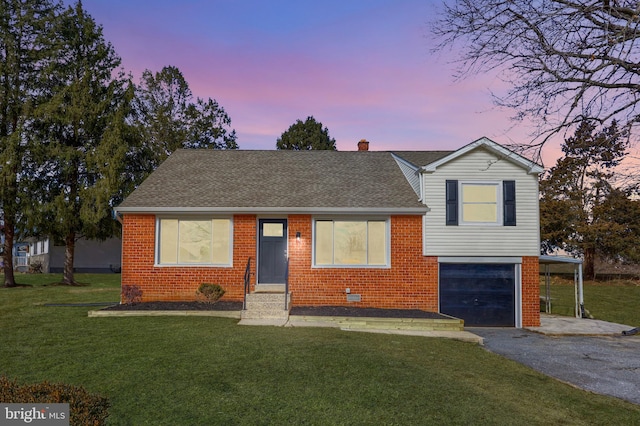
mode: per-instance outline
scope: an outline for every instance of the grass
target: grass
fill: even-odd
[[[19,275],[18,281],[32,286],[0,290],[0,373],[27,383],[44,380],[69,383],[108,397],[112,404],[108,423],[118,425],[365,424],[596,424],[640,424],[640,407],[623,401],[578,390],[469,343],[443,339],[347,332],[320,328],[244,327],[229,319],[204,317],[87,318],[87,307],[46,307],[46,303],[106,302],[118,300],[119,275],[78,275],[78,280],[91,284],[85,287],[44,286],[60,277],[48,275]]]
[[[583,288],[585,307],[594,318],[636,327],[640,326],[640,282],[636,280],[624,279],[614,279],[603,281],[584,281]],[[552,314],[574,316],[575,294],[573,278],[552,275],[551,282]],[[545,294],[544,281],[541,281],[541,294]]]

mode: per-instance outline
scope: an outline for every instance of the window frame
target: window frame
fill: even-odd
[[[391,268],[391,218],[387,216],[381,217],[368,216],[364,217],[359,216],[355,217],[325,216],[319,216],[312,219],[312,260],[311,264],[312,268],[326,269],[327,268],[351,269],[355,268],[378,269],[387,269]],[[322,221],[341,222],[366,222],[368,232],[368,222],[383,222],[385,227],[385,264],[338,264],[334,263],[328,264],[317,264],[316,259],[317,255],[316,251],[317,237],[317,223]],[[368,247],[368,240],[365,244],[367,252],[367,259],[369,258]],[[335,262],[335,258],[333,255],[335,252],[335,247],[334,245],[332,254],[333,262]],[[334,237],[331,241],[335,242]]]
[[[462,181],[458,181],[458,225],[465,226],[503,226],[503,212],[504,208],[503,189],[503,181],[473,181],[466,180]],[[496,221],[487,221],[483,222],[479,221],[464,221],[464,208],[465,204],[464,199],[464,193],[463,188],[465,185],[474,186],[494,186],[496,193]]]
[[[191,215],[169,216],[162,215],[156,216],[154,250],[154,267],[233,267],[233,244],[234,222],[232,216],[189,216]],[[176,263],[162,263],[160,259],[161,255],[161,247],[162,243],[161,238],[161,222],[164,220],[178,220],[177,247],[179,251],[179,236],[180,222],[183,221],[187,222],[192,221],[211,221],[211,247],[213,250],[214,240],[213,220],[229,220],[229,242],[228,253],[229,263],[215,263],[211,262],[197,263],[179,263],[179,254],[177,254]],[[213,259],[213,251],[212,256]]]

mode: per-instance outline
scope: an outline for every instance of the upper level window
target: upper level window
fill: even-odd
[[[388,221],[384,220],[316,220],[314,234],[314,266],[348,266],[352,267],[367,266],[388,266],[389,253]]]
[[[498,202],[500,198],[500,186],[496,183],[466,183],[464,182],[460,184],[461,192],[460,202],[461,208],[461,223],[476,223],[495,224],[499,223],[500,213]]]
[[[157,263],[164,265],[231,265],[232,229],[231,220],[226,218],[218,219],[183,219],[163,218],[158,221]]]
[[[516,198],[515,181],[511,180],[496,182],[461,182],[454,180],[447,180],[445,189],[446,217],[446,225],[451,226],[470,224],[516,226]]]

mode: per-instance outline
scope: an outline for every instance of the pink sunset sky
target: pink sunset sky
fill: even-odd
[[[412,0],[327,0],[313,2],[297,0],[236,0],[232,1],[196,0],[171,1],[165,0],[83,0],[84,7],[103,28],[105,37],[122,57],[124,69],[132,73],[136,84],[145,68],[155,72],[168,65],[177,66],[185,76],[195,96],[216,99],[230,116],[241,149],[275,149],[276,139],[297,120],[312,116],[328,128],[339,150],[355,150],[358,139],[368,139],[372,150],[453,150],[484,136],[502,144],[529,142],[530,129],[509,121],[510,112],[493,107],[490,91],[500,91],[500,81],[492,74],[455,82],[452,76],[455,68],[443,54],[432,55],[428,24],[440,5],[438,1]],[[545,165],[550,167],[558,150],[550,145],[544,153]]]

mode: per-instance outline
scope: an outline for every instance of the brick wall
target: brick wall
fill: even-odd
[[[291,215],[288,219],[289,234],[290,272],[289,279],[293,305],[306,306],[326,305],[410,309],[421,309],[436,312],[438,308],[437,277],[437,258],[422,256],[422,216],[392,216],[391,221],[391,269],[362,268],[312,268],[311,226],[312,222],[310,215]],[[347,302],[345,288],[350,288],[352,294],[361,294],[361,302]],[[301,233],[301,241],[295,239],[296,231]]]
[[[391,269],[351,268],[311,268],[311,229],[312,223],[310,215],[290,215],[288,219],[289,232],[290,286],[293,305],[345,305],[367,307],[437,310],[437,258],[422,256],[422,218],[418,216],[394,216],[391,220],[392,248]],[[126,214],[123,219],[123,240],[122,285],[138,285],[143,292],[143,301],[174,300],[194,300],[197,287],[204,282],[218,283],[227,290],[223,300],[242,300],[244,271],[248,256],[253,258],[251,283],[255,286],[256,215],[235,215],[233,226],[233,268],[192,267],[154,267],[155,237],[155,216]],[[345,288],[351,288],[351,294],[361,294],[361,302],[347,302]],[[301,240],[297,241],[295,232],[301,232]]]
[[[227,290],[222,300],[232,300],[241,301],[243,297],[244,273],[248,257],[253,257],[252,271],[255,271],[256,220],[254,215],[234,215],[233,234],[233,267],[164,267],[154,267],[155,237],[155,216],[125,214],[123,221],[122,285],[138,285],[143,292],[142,301],[189,301],[195,299],[195,293],[200,284],[205,282],[221,284]]]
[[[527,256],[522,258],[522,320],[523,327],[534,327],[540,325],[540,293],[539,258],[536,256]]]
[[[293,305],[304,306],[332,305],[408,309],[419,309],[438,312],[438,268],[437,257],[426,257],[422,255],[422,218],[418,216],[392,216],[391,221],[391,269],[359,268],[311,268],[311,252],[312,221],[310,215],[290,215],[288,219],[290,268],[289,279]],[[172,300],[194,300],[197,287],[204,282],[218,283],[227,290],[223,300],[241,301],[243,296],[243,279],[247,258],[252,257],[252,288],[255,284],[256,229],[258,220],[255,215],[234,215],[233,267],[226,268],[196,267],[154,267],[155,235],[155,216],[126,214],[123,221],[122,285],[137,285],[143,290],[143,301]],[[523,257],[522,270],[522,314],[523,326],[538,326],[540,322],[539,305],[539,268],[537,256]],[[361,294],[361,302],[347,302],[345,288],[350,288],[352,294]],[[301,234],[300,242],[295,238],[297,231]]]

